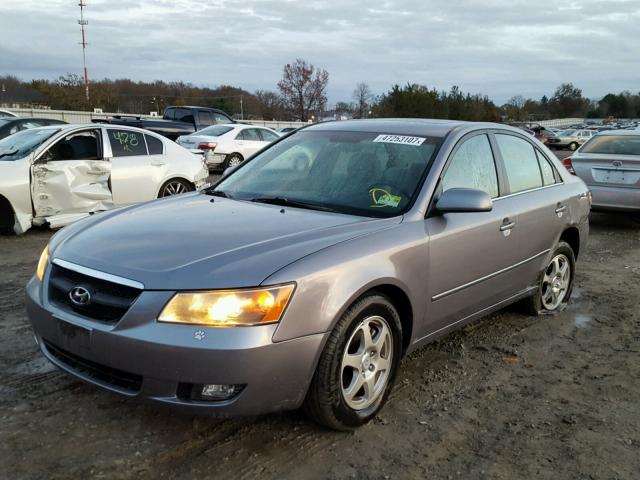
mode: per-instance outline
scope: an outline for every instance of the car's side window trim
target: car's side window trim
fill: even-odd
[[[93,128],[85,128],[68,132],[64,132],[61,136],[54,140],[45,147],[43,149],[34,159],[33,164],[41,163],[43,157],[50,149],[52,147],[69,136],[95,130],[97,139],[97,152],[99,156],[97,160],[101,161],[108,160],[105,154],[103,133],[101,128],[91,127]],[[79,162],[87,159],[78,159]]]

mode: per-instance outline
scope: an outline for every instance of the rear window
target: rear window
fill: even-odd
[[[221,126],[211,126],[203,129],[197,132],[197,135],[201,135],[212,136],[216,137],[221,136],[227,133],[233,129],[233,127],[227,126]]]
[[[640,155],[640,136],[612,135],[603,135],[599,136],[595,136],[585,144],[580,151],[582,153],[605,154],[618,155]]]

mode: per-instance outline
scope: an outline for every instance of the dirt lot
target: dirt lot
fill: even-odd
[[[640,477],[640,216],[593,214],[589,250],[579,258],[575,297],[569,308],[557,316],[527,317],[514,310],[500,312],[426,347],[404,361],[394,395],[379,417],[356,433],[345,434],[326,431],[308,422],[298,412],[223,421],[182,415],[125,400],[72,379],[50,366],[36,350],[23,307],[23,286],[34,271],[37,258],[51,233],[35,230],[22,237],[0,237],[0,355],[2,367],[0,374],[0,477],[13,479],[114,478],[344,478],[373,479],[472,478],[635,479]]]

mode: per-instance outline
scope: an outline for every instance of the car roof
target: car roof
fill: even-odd
[[[602,131],[597,134],[599,136],[614,136],[612,135],[619,136],[639,136],[640,132],[637,130],[626,130],[622,129],[624,130],[610,130]]]
[[[388,118],[384,119],[366,119],[322,122],[305,127],[304,130],[333,131],[348,131],[397,134],[444,136],[454,129],[460,127],[471,126],[475,126],[479,128],[498,128],[513,129],[513,127],[492,123],[469,122],[454,120],[424,119],[402,118]]]

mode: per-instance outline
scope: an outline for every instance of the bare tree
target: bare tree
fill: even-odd
[[[284,109],[283,100],[281,96],[275,92],[260,89],[255,92],[255,95],[259,113],[264,120],[270,120],[281,119],[283,114]]]
[[[356,104],[356,112],[357,118],[366,118],[368,114],[373,95],[370,88],[366,83],[362,82],[357,84],[352,96]]]
[[[327,101],[326,92],[329,78],[329,74],[326,70],[315,67],[302,59],[296,59],[295,63],[285,65],[283,69],[283,74],[282,78],[278,83],[278,87],[287,106],[295,117],[302,121],[308,121],[311,112],[322,110]]]

